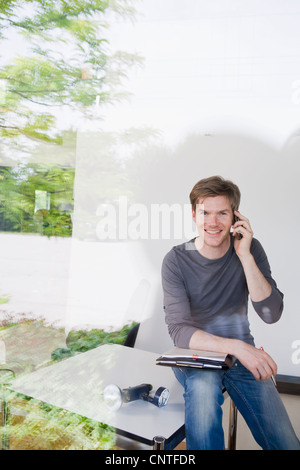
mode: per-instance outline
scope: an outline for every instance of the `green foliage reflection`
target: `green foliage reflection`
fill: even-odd
[[[42,235],[53,236],[72,236],[72,229],[71,212],[73,208],[73,189],[75,170],[71,168],[50,167],[31,164],[20,164],[13,167],[0,167],[0,231],[31,233],[38,233]]]

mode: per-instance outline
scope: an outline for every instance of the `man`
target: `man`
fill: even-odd
[[[277,374],[277,366],[273,359],[260,348],[256,348],[250,330],[247,314],[249,296],[256,312],[267,323],[273,323],[279,320],[283,309],[283,296],[272,277],[267,257],[260,243],[254,238],[249,220],[238,211],[240,200],[240,189],[233,183],[217,176],[200,180],[194,187],[190,195],[193,219],[196,224],[199,236],[188,242],[174,247],[165,257],[162,268],[162,278],[166,319],[170,335],[176,347],[220,352],[232,355],[237,359],[232,368],[226,371],[206,371],[190,368],[173,368],[175,375],[184,388],[186,440],[188,450],[207,449],[224,449],[224,438],[222,426],[222,405],[224,400],[222,390],[224,386],[247,423],[255,439],[263,449],[300,449],[300,445],[272,379]]]

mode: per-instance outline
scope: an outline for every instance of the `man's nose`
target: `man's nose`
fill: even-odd
[[[209,220],[209,224],[213,226],[217,225],[218,223],[218,219],[217,215],[215,215],[211,214]]]

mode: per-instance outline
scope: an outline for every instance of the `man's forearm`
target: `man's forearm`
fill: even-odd
[[[196,330],[191,338],[189,345],[190,349],[195,349],[218,352],[234,356],[252,373],[256,380],[265,380],[277,374],[277,366],[273,359],[266,352],[256,348],[255,347],[237,339],[224,338],[210,334],[202,330]]]
[[[272,287],[266,279],[258,267],[253,257],[251,253],[243,258],[241,256],[240,260],[243,267],[246,278],[248,288],[250,297],[252,301],[257,302],[264,300],[270,296],[272,292]]]
[[[243,267],[247,282],[250,297],[253,302],[259,302],[268,298],[272,292],[272,288],[258,267],[252,254],[251,253],[251,245],[253,238],[253,232],[249,220],[237,211],[234,212],[238,219],[233,226],[233,233],[235,237],[234,246],[237,254]],[[242,238],[240,239],[236,237],[237,233],[242,233]]]
[[[193,334],[190,340],[189,345],[190,349],[198,349],[206,351],[213,351],[226,354],[231,354],[233,355],[236,349],[235,344],[236,340],[227,338],[220,337],[215,335],[211,334],[199,329]]]

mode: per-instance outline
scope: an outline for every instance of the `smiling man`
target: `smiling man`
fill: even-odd
[[[184,388],[186,440],[188,450],[209,449],[224,449],[224,439],[222,421],[223,388],[225,387],[246,421],[255,439],[263,449],[300,449],[300,445],[276,388],[271,378],[278,372],[274,359],[264,351],[255,347],[247,316],[249,296],[256,313],[267,323],[273,323],[279,320],[283,310],[283,296],[273,279],[267,257],[259,241],[254,238],[249,220],[239,212],[240,190],[235,184],[218,176],[202,179],[195,185],[190,194],[192,213],[199,235],[194,239],[173,248],[164,258],[162,269],[162,281],[164,293],[164,306],[169,333],[176,347],[213,351],[230,354],[236,358],[234,366],[227,371],[205,371],[197,369],[174,368],[174,373]]]

